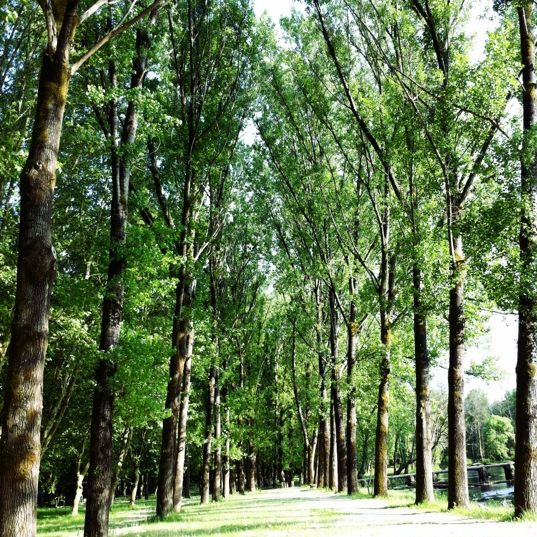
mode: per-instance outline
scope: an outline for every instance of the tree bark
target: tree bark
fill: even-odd
[[[130,442],[132,437],[132,427],[126,427],[122,435],[121,444],[117,462],[114,469],[112,477],[111,486],[110,506],[112,506],[115,498],[115,494],[122,468],[129,449]]]
[[[183,384],[181,398],[177,438],[178,443],[177,448],[176,463],[174,483],[174,510],[178,513],[181,509],[183,497],[190,498],[189,488],[186,483],[185,474],[187,429],[191,378],[191,357],[186,361],[183,376]]]
[[[43,370],[48,339],[48,324],[51,294],[55,275],[56,260],[51,237],[52,204],[56,178],[57,160],[70,77],[69,50],[78,20],[76,16],[78,1],[72,0],[66,3],[65,12],[54,21],[61,28],[55,49],[48,47],[43,55],[34,123],[28,157],[20,177],[20,217],[18,243],[17,282],[14,311],[8,355],[7,371],[1,422],[0,457],[0,536],[5,537],[34,537],[36,530],[36,514],[39,470],[41,454],[40,433],[42,409]]]
[[[448,474],[448,508],[465,507],[469,504],[466,456],[466,434],[464,408],[464,370],[463,366],[464,344],[464,285],[465,265],[462,247],[462,237],[456,233],[452,237],[453,250],[452,275],[452,287],[450,291],[449,322],[449,335],[450,341],[448,383],[449,388],[448,399],[448,455],[449,459]]]
[[[330,403],[330,433],[329,460],[330,464],[329,469],[329,488],[336,491],[338,487],[337,448],[336,427],[334,413],[334,402],[331,396]]]
[[[140,461],[136,460],[135,464],[134,473],[134,478],[133,485],[131,491],[129,505],[130,507],[134,507],[136,503],[137,496],[140,482],[141,471],[140,470]]]
[[[222,454],[221,441],[222,435],[221,412],[221,399],[219,383],[219,376],[218,371],[216,371],[215,378],[215,391],[214,408],[215,430],[214,436],[215,440],[214,461],[214,484],[212,494],[213,501],[218,501],[221,499],[222,491]]]
[[[128,214],[128,199],[131,170],[128,148],[135,142],[138,124],[138,114],[135,101],[131,100],[128,104],[120,138],[118,142],[119,119],[116,101],[112,100],[108,105],[111,149],[112,191],[110,222],[110,247],[107,283],[102,309],[100,348],[105,354],[119,344],[123,312],[124,292],[124,275],[127,263],[125,250]],[[112,463],[113,419],[114,391],[111,385],[111,380],[116,371],[116,364],[106,356],[100,360],[97,368],[95,389],[93,399],[90,445],[90,465],[88,481],[88,494],[84,530],[84,537],[107,537],[110,503],[113,498],[114,490]],[[144,30],[138,30],[136,36],[136,52],[133,62],[133,72],[129,88],[134,89],[142,87],[146,71],[148,33]],[[115,65],[111,62],[109,68],[110,82],[112,87],[116,87]]]
[[[71,514],[73,516],[78,516],[79,512],[79,506],[83,496],[83,482],[86,475],[89,469],[89,460],[82,469],[81,462],[80,458],[77,462],[76,483],[76,489]]]
[[[239,459],[236,463],[236,476],[237,490],[239,494],[244,494],[245,492],[245,479],[243,459]]]
[[[330,483],[329,475],[330,475],[330,409],[326,386],[326,373],[325,360],[323,350],[322,325],[322,309],[320,289],[320,282],[317,280],[314,290],[314,295],[316,307],[316,323],[315,327],[320,383],[320,399],[321,403],[319,423],[319,433],[320,437],[319,444],[319,459],[317,481],[317,486],[320,487],[328,488]]]
[[[350,309],[347,330],[347,378],[349,389],[349,393],[347,397],[347,423],[346,427],[347,469],[347,490],[348,494],[352,494],[358,491],[357,472],[357,457],[356,440],[357,428],[356,405],[356,390],[353,379],[355,362],[356,362],[356,334],[358,328],[356,322],[356,305],[352,299]],[[355,283],[354,278],[350,277],[349,284],[351,298],[355,293]]]
[[[388,481],[387,477],[388,457],[388,447],[387,443],[389,414],[389,384],[388,386],[390,371],[390,351],[388,346],[386,345],[383,352],[383,356],[380,367],[380,380],[378,392],[377,409],[377,418],[375,450],[374,496],[386,496],[388,493]]]
[[[231,493],[231,469],[230,452],[231,446],[229,433],[230,421],[230,413],[229,409],[227,405],[227,389],[223,395],[223,399],[226,405],[225,408],[225,446],[223,460],[223,491],[222,489],[223,497],[225,498],[229,497]]]
[[[214,401],[215,395],[215,384],[216,368],[211,366],[208,379],[205,409],[205,432],[203,448],[202,469],[200,480],[200,501],[203,505],[209,503],[210,495],[210,466],[212,450]]]
[[[93,441],[90,440],[90,465],[88,481],[88,496],[86,505],[84,537],[107,537],[108,529],[111,489],[112,465],[112,427],[113,395],[112,390],[109,386],[109,380],[115,370],[113,363],[101,361],[97,370],[97,386],[94,394],[90,435]]]
[[[157,503],[157,516],[165,517],[174,509],[174,500],[176,456],[176,446],[177,426],[180,409],[180,392],[183,380],[183,375],[186,362],[191,359],[193,346],[194,332],[192,320],[189,311],[193,303],[195,288],[195,281],[182,266],[180,279],[176,291],[176,304],[173,339],[175,343],[175,352],[170,363],[170,379],[168,384],[165,408],[170,410],[171,414],[163,420],[162,440],[159,467]]]
[[[337,469],[337,491],[340,492],[347,488],[347,450],[345,434],[345,426],[343,412],[343,406],[340,389],[340,379],[341,375],[338,360],[338,321],[335,291],[332,287],[329,293],[330,319],[330,346],[332,366],[331,383],[331,396],[333,405],[333,409],[336,443]]]
[[[416,490],[415,503],[420,504],[424,502],[434,501],[434,496],[432,472],[432,458],[430,424],[429,371],[430,367],[427,340],[426,315],[422,312],[423,307],[421,299],[422,293],[421,272],[418,266],[414,263],[413,272],[414,302],[414,315],[413,319],[414,335],[415,364],[416,400],[416,430],[415,434],[416,456]]]
[[[392,339],[391,312],[394,290],[395,266],[395,258],[390,256],[388,251],[389,235],[389,212],[386,208],[383,218],[382,238],[383,242],[380,273],[379,297],[380,307],[381,341],[383,354],[380,365],[380,376],[377,405],[377,419],[375,447],[374,496],[386,496],[388,492],[388,480],[387,476],[388,462],[388,436],[389,414],[389,379],[391,371],[391,349]],[[388,190],[386,183],[386,198]]]
[[[191,479],[192,473],[191,460],[190,456],[188,452],[188,448],[186,446],[185,451],[185,455],[186,457],[184,469],[183,490],[183,497],[188,499],[191,498],[191,492],[190,494],[191,486]]]
[[[359,477],[361,478],[365,475],[368,464],[368,457],[369,435],[369,431],[367,428],[364,433],[364,440],[362,446],[361,462],[360,464]]]
[[[248,446],[248,452],[246,458],[246,491],[252,492],[256,490],[256,463],[257,457],[255,448],[249,441]]]
[[[314,474],[313,470],[314,466],[311,440],[310,439],[309,433],[304,411],[303,411],[299,395],[297,378],[296,351],[296,341],[295,324],[293,321],[293,326],[291,346],[292,378],[292,383],[295,402],[303,439],[303,455],[305,480],[309,485],[313,484]]]
[[[534,143],[534,133],[537,123],[537,97],[536,90],[537,80],[534,67],[536,50],[535,41],[535,28],[533,22],[533,2],[527,0],[518,10],[523,70],[523,125],[524,133],[521,169],[521,207],[519,240],[521,272],[520,276],[519,305],[518,353],[516,371],[517,384],[516,401],[516,436],[515,459],[515,516],[519,517],[526,513],[537,513],[537,318],[537,292],[535,288],[535,279],[537,264],[537,156]],[[527,154],[529,146],[531,153]]]

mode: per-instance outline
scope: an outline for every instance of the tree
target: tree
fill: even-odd
[[[515,435],[513,426],[509,418],[495,415],[491,415],[485,423],[483,429],[486,452],[487,459],[493,462],[502,462],[508,460],[512,453],[512,449],[514,445]]]
[[[490,413],[488,401],[486,394],[482,390],[474,389],[469,392],[465,400],[465,407],[467,435],[467,452],[474,462],[483,462],[485,458],[486,446],[484,435],[484,427],[490,417]]]
[[[223,184],[230,171],[230,161],[234,153],[244,114],[249,104],[249,88],[252,56],[255,50],[255,41],[249,48],[248,40],[252,35],[252,13],[250,9],[244,10],[243,2],[209,4],[203,0],[179,3],[173,17],[169,17],[169,37],[173,55],[172,72],[174,91],[167,94],[176,121],[174,127],[179,144],[172,137],[171,158],[182,174],[180,193],[175,191],[180,208],[177,229],[169,218],[173,198],[162,202],[163,215],[176,234],[173,243],[173,251],[177,257],[175,271],[177,276],[176,297],[173,317],[172,344],[174,351],[170,361],[170,378],[167,389],[166,408],[169,413],[163,421],[162,447],[159,468],[159,480],[157,502],[157,515],[164,518],[172,511],[174,503],[173,495],[179,444],[175,438],[186,436],[186,431],[176,429],[179,421],[186,427],[187,408],[180,421],[181,403],[181,390],[185,377],[185,366],[191,361],[194,341],[193,315],[198,275],[207,249],[216,237],[212,236],[204,203],[210,178],[217,177]],[[181,39],[177,39],[177,27],[186,28],[186,32]],[[158,167],[155,160],[153,176],[159,186]],[[175,103],[175,91],[181,96]]]
[[[515,516],[521,516],[524,512],[537,512],[537,491],[534,484],[537,478],[537,345],[536,341],[537,327],[537,292],[534,275],[537,262],[537,159],[535,151],[535,131],[537,123],[537,97],[534,90],[535,82],[535,73],[533,67],[535,60],[534,13],[533,2],[524,1],[516,4],[519,26],[523,82],[522,93],[523,117],[523,142],[521,160],[521,198],[519,243],[520,257],[519,311],[518,355],[517,360],[516,446],[515,451]]]
[[[129,100],[123,119],[123,128],[119,132],[120,114],[117,98],[113,96],[105,106],[104,113],[98,111],[100,121],[110,147],[110,156],[112,183],[110,231],[110,255],[106,288],[102,308],[100,350],[106,353],[119,345],[124,301],[124,274],[127,262],[125,255],[132,154],[132,147],[135,142],[138,124],[138,108],[133,99]],[[96,373],[97,386],[94,393],[90,445],[88,496],[86,510],[85,533],[86,537],[106,535],[108,531],[108,514],[115,492],[114,474],[112,470],[113,404],[115,395],[110,381],[118,366],[108,357],[103,357],[99,362]],[[142,88],[147,70],[147,57],[150,41],[148,29],[137,29],[135,48],[132,61],[132,73],[129,90],[133,94]],[[111,59],[108,66],[108,91],[113,92],[117,91],[118,63]],[[130,438],[133,429],[127,428],[125,438]],[[151,15],[152,23],[158,13],[156,9]]]
[[[42,9],[48,38],[42,61],[32,138],[26,162],[21,174],[20,187],[20,217],[17,270],[17,287],[8,356],[7,385],[2,416],[2,435],[0,446],[3,456],[0,465],[0,535],[35,535],[35,510],[40,457],[40,435],[43,367],[47,344],[50,300],[57,262],[51,240],[52,200],[56,179],[57,161],[70,78],[93,54],[116,35],[124,31],[149,12],[149,7],[117,26],[97,42],[73,64],[70,63],[70,51],[77,27],[101,8],[104,3],[100,0],[78,15],[79,0],[65,0],[52,2],[38,2]],[[162,2],[157,0],[151,8]]]

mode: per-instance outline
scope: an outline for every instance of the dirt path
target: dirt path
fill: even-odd
[[[330,537],[362,536],[367,537],[482,537],[506,537],[510,536],[523,537],[537,537],[537,523],[513,523],[476,520],[448,513],[440,513],[423,509],[416,509],[408,507],[392,507],[381,500],[371,499],[354,500],[342,495],[332,495],[314,490],[306,491],[295,489],[284,489],[280,491],[271,491],[266,493],[266,497],[272,497],[276,500],[286,499],[311,514],[316,521],[314,528],[325,530],[321,533]],[[300,497],[299,503],[293,502]]]
[[[211,536],[234,537],[351,537],[537,537],[537,523],[506,523],[472,519],[453,514],[406,507],[392,507],[382,500],[366,499],[351,499],[344,495],[336,495],[322,491],[291,488],[257,492],[241,497],[235,496],[225,502],[202,507],[195,502],[186,506],[179,521],[135,525],[129,528],[115,529],[111,535],[122,535],[152,537],[206,537]]]

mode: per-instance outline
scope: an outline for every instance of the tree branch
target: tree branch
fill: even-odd
[[[381,147],[378,141],[369,128],[366,122],[359,112],[351,92],[346,78],[338,58],[321,10],[318,0],[314,0],[314,4],[324,39],[329,55],[333,62],[337,72],[340,81],[349,104],[349,107],[355,119],[364,135],[375,151],[393,188],[396,197],[400,200],[402,199],[401,191],[384,151]]]
[[[43,11],[45,18],[47,31],[48,41],[48,49],[49,53],[54,53],[56,49],[57,45],[57,32],[53,10],[51,0],[38,0],[39,4]]]
[[[98,11],[104,4],[111,5],[117,4],[119,0],[98,0],[92,5],[81,15],[79,20],[79,24],[81,24],[90,17]]]
[[[71,75],[74,75],[82,65],[94,55],[102,47],[115,37],[131,27],[149,13],[162,7],[167,0],[155,0],[152,4],[130,19],[121,23],[113,29],[100,40],[96,43],[73,64],[71,68]],[[135,2],[132,3],[131,10],[133,6]]]

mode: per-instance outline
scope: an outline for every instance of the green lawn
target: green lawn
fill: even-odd
[[[154,516],[154,500],[142,501],[132,509],[121,499],[116,502],[111,514],[111,536],[120,535],[152,537],[207,537],[211,536],[238,537],[290,536],[299,537],[326,537],[335,531],[334,535],[352,535],[352,530],[367,531],[373,527],[377,529],[398,524],[401,516],[411,517],[414,523],[427,526],[430,522],[447,526],[466,517],[479,521],[510,522],[512,510],[509,506],[474,504],[468,510],[454,510],[448,516],[445,501],[441,497],[434,503],[419,507],[413,505],[413,496],[411,492],[393,491],[387,499],[373,501],[366,493],[360,493],[351,498],[345,495],[335,495],[328,491],[293,488],[276,491],[265,491],[248,494],[244,496],[236,495],[222,502],[205,506],[198,505],[199,497],[188,500],[181,513],[175,513],[164,521],[157,520]],[[82,535],[84,517],[83,509],[78,517],[71,517],[67,508],[39,509],[38,520],[38,535],[53,537],[78,537]]]

